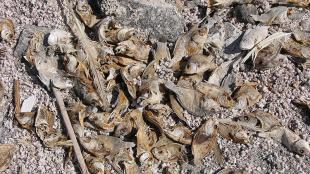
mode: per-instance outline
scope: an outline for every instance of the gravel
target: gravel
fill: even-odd
[[[13,80],[18,78],[21,82],[21,100],[34,94],[38,100],[37,107],[41,104],[49,107],[57,116],[55,127],[62,128],[59,112],[55,106],[55,100],[49,91],[44,88],[25,60],[12,56],[20,32],[27,24],[67,30],[60,5],[57,0],[6,0],[0,2],[0,16],[12,19],[15,25],[16,37],[12,42],[0,42],[0,48],[5,47],[6,51],[5,56],[0,58],[0,79],[3,83],[5,88],[5,100],[8,104],[4,109],[5,114],[0,126],[0,143],[12,143],[17,146],[11,164],[3,174],[18,173],[22,170],[31,173],[79,173],[71,160],[66,163],[66,148],[45,148],[35,133],[19,127],[14,117],[13,96]],[[242,81],[258,82],[258,89],[263,96],[257,104],[242,112],[248,112],[260,109],[273,114],[280,119],[283,124],[302,136],[306,140],[310,141],[310,125],[304,121],[310,118],[291,102],[302,97],[310,101],[310,69],[302,70],[291,62],[272,69],[261,71],[253,70],[237,73]],[[250,173],[310,173],[310,157],[302,157],[289,152],[285,147],[273,140],[260,138],[254,135],[251,139],[251,143],[246,145],[238,144],[219,138],[218,141],[225,157],[225,161],[222,166],[218,165],[212,156],[205,158],[205,168],[200,170],[205,173],[213,173],[223,168],[229,167],[244,168]],[[181,18],[187,24],[200,20],[201,10],[201,1],[196,0],[178,11],[175,6],[175,1],[167,0],[174,13],[180,14],[174,22]],[[252,27],[224,16],[221,21],[229,32],[225,37],[225,44],[230,44],[247,28]],[[309,12],[301,18],[278,26],[272,27],[271,31],[290,31],[298,26],[300,20],[310,20]],[[164,37],[174,40],[181,33],[180,28],[183,24],[182,20],[179,27],[173,27],[173,23],[168,23],[167,28],[159,28],[158,32],[162,34],[171,27],[177,29]],[[119,5],[116,0],[107,0],[103,10],[107,13],[113,13]],[[191,129],[196,129],[205,118],[196,118],[186,113]],[[218,118],[232,117],[242,114],[241,111],[224,111],[212,116]],[[161,61],[157,73],[172,74]],[[155,17],[146,28],[152,28],[158,25]],[[161,11],[162,18],[169,17],[173,14]],[[270,8],[269,4],[264,1],[259,5],[263,8]],[[169,167],[176,164],[162,164],[158,172],[162,171],[165,166]],[[226,54],[220,56],[225,60],[232,58]],[[139,25],[149,18],[145,18],[134,25]],[[180,171],[180,166],[174,166],[174,171]],[[149,15],[155,15],[152,11]],[[129,1],[122,2],[129,3]]]

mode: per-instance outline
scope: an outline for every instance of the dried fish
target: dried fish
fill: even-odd
[[[86,25],[91,28],[92,27],[101,20],[97,19],[96,15],[94,15],[90,5],[89,5],[87,0],[78,0],[76,6],[75,5],[75,10],[84,23]]]
[[[219,120],[219,122],[217,125],[217,129],[219,134],[224,138],[228,140],[230,140],[236,143],[247,144],[249,141],[249,137],[246,131],[242,129],[242,128],[240,125],[234,124],[230,122],[225,122],[221,120]]]
[[[228,168],[224,169],[220,170],[222,171],[217,172],[217,174],[247,174],[248,172],[244,169],[239,169],[231,168]]]
[[[300,155],[304,155],[306,156],[310,155],[310,148],[309,143],[298,135],[287,128],[283,127],[274,127],[274,128],[267,132],[262,132],[258,134],[260,137],[271,138],[281,143],[290,151],[296,153]]]
[[[170,52],[167,46],[167,43],[165,42],[157,42],[156,44],[156,48],[153,52],[153,55],[154,59],[157,63],[162,60],[167,59],[167,60],[171,60],[171,57]]]
[[[202,55],[198,54],[200,55],[195,55],[189,58],[189,59],[185,66],[184,73],[187,74],[196,74],[203,73],[206,71],[210,71],[214,70],[217,66],[214,61],[213,55],[212,57],[211,55],[207,56]]]
[[[191,130],[187,127],[181,124],[177,124],[173,126],[168,126],[170,127],[165,126],[165,117],[159,113],[155,113],[151,111],[145,111],[144,113],[145,119],[152,123],[157,127],[158,127],[161,133],[166,135],[173,140],[177,142],[179,142],[183,144],[191,144],[193,135]]]
[[[159,104],[161,101],[163,97],[163,96],[159,88],[159,84],[158,80],[143,80],[141,85],[139,89],[139,92],[140,96],[138,99],[139,104],[142,106],[146,106],[150,104]]]
[[[192,153],[194,157],[194,163],[197,167],[198,166],[202,165],[202,161],[206,156],[211,154],[213,152],[218,160],[219,162],[221,158],[222,158],[218,143],[217,142],[217,137],[216,120],[212,119],[209,119],[199,128],[195,135],[193,139],[192,146]]]
[[[213,84],[210,84],[205,82],[201,82],[195,85],[195,89],[200,92],[219,103],[221,106],[226,107],[228,108],[233,106],[234,104],[234,102],[230,96],[230,95],[224,88],[217,86]]]
[[[268,0],[268,2],[273,4],[288,5],[293,5],[301,7],[309,7],[310,3],[309,0]]]
[[[110,22],[107,26],[105,22],[102,22],[99,27],[98,31],[99,39],[102,42],[107,42],[112,44],[116,44],[130,39],[135,34],[135,30],[132,28],[117,26],[112,22]]]
[[[5,171],[8,167],[14,154],[13,154],[15,150],[15,145],[11,144],[0,144],[0,172],[1,172]]]
[[[184,115],[184,111],[183,107],[179,104],[177,100],[173,94],[170,94],[169,97],[170,101],[170,105],[173,111],[177,116],[180,119],[186,123],[189,123],[186,121],[188,121]]]
[[[294,32],[293,30],[293,35],[296,40],[304,45],[310,46],[310,32],[299,30],[295,30]]]
[[[288,60],[285,56],[280,54],[280,53],[282,46],[280,43],[273,43],[259,51],[256,57],[254,64],[255,67],[260,70],[264,70],[276,67],[288,62]]]
[[[285,53],[290,54],[288,55],[292,56],[292,60],[300,65],[301,63],[304,68],[310,67],[310,47],[308,47],[299,43],[292,39],[289,39],[288,41],[284,43],[282,49],[283,49]]]
[[[205,43],[208,36],[208,29],[207,27],[199,28],[196,26],[186,33],[183,34],[177,39],[173,53],[173,57],[172,60],[171,65],[176,66],[179,61],[184,57],[190,56],[188,57],[190,57],[197,54],[201,54],[203,50],[204,43]]]
[[[102,174],[106,173],[105,172],[105,160],[102,158],[98,158],[85,153],[84,157],[88,168],[91,173]]]
[[[132,115],[132,116],[136,123],[135,123],[138,129],[138,131],[136,135],[137,139],[137,156],[139,160],[140,163],[142,163],[142,165],[152,165],[154,160],[153,153],[152,155],[151,150],[155,145],[157,141],[157,134],[148,126],[146,124],[143,119],[142,112],[141,110],[137,109],[136,108],[133,112],[137,114]]]
[[[1,39],[5,40],[6,41],[10,41],[13,37],[15,33],[14,32],[14,25],[12,21],[13,20],[7,19],[0,17],[0,31]]]
[[[254,0],[208,0],[208,7],[222,6],[224,7],[229,6],[236,3],[241,4],[253,3],[251,2]]]
[[[131,64],[133,65],[129,65],[121,69],[121,73],[120,71],[121,76],[127,87],[127,89],[132,98],[134,98],[134,100],[137,96],[137,80],[136,78],[142,74],[144,67],[145,69],[145,64]]]
[[[131,112],[127,112],[121,122],[118,124],[117,125],[114,131],[114,135],[117,137],[125,136],[131,133],[133,129],[134,125],[134,123],[133,119],[131,115],[133,111],[129,111]]]
[[[147,61],[149,57],[149,53],[151,48],[150,46],[146,44],[138,38],[136,37],[131,37],[130,39],[122,42],[118,43],[116,48],[115,49],[116,53],[119,54],[127,56],[140,61],[147,62]]]
[[[110,116],[110,117],[114,117],[112,116],[119,114],[117,115],[121,115],[125,113],[129,106],[129,101],[126,96],[124,92],[122,92],[124,91],[120,89],[119,92],[117,102],[117,104]]]
[[[66,53],[67,54],[75,52],[75,50],[71,40],[72,36],[70,33],[62,30],[57,29],[53,29],[55,30],[50,31],[47,41],[50,46],[55,46],[59,48],[62,53]]]
[[[254,24],[255,22],[251,16],[252,15],[256,15],[258,14],[258,10],[256,6],[253,4],[240,4],[242,5],[237,5],[234,11],[235,13],[236,18],[241,22],[248,23],[252,23]]]
[[[156,72],[156,67],[158,64],[159,63],[155,60],[152,61],[148,64],[144,70],[144,71],[141,77],[143,80],[147,80],[148,81],[153,80],[157,80],[158,78],[158,76]]]
[[[81,83],[77,82],[74,87],[74,91],[79,98],[83,101],[83,103],[90,105],[99,106],[99,107],[103,106],[103,103],[102,103],[100,98],[97,92],[91,87],[85,85]]]
[[[107,132],[113,132],[115,128],[115,126],[121,123],[122,121],[122,120],[119,114],[115,114],[114,117],[110,117],[111,115],[111,113],[105,112],[100,112],[98,113],[94,113],[90,114],[88,118],[90,121],[92,123],[97,127]]]
[[[96,135],[98,136],[90,137],[84,137],[80,138],[80,141],[82,145],[88,152],[97,157],[113,156],[117,154],[121,151],[126,149],[131,148],[135,146],[135,144],[131,142],[125,142],[120,139],[119,138],[105,135]]]
[[[183,88],[176,85],[171,82],[167,82],[165,85],[168,89],[175,93],[177,99],[181,106],[185,109],[190,113],[196,116],[202,117],[207,116],[211,113],[215,111],[219,106],[215,101],[209,98],[207,98],[201,93],[195,90],[186,88]]]
[[[81,46],[85,52],[87,58],[86,61],[89,66],[90,70],[90,73],[93,79],[93,84],[100,98],[102,105],[103,106],[101,106],[103,110],[107,110],[109,106],[109,101],[108,103],[107,95],[105,92],[105,84],[106,80],[104,79],[103,74],[100,73],[98,69],[97,70],[98,64],[97,59],[99,54],[96,48],[95,43],[96,42],[90,41],[90,40],[84,31],[85,27],[78,19],[74,12],[71,4],[66,1],[66,5],[67,3],[69,11],[66,15],[67,23],[70,28],[79,41],[81,45]]]
[[[35,124],[36,132],[39,137],[43,142],[45,146],[50,147],[52,147],[60,145],[64,145],[68,146],[72,145],[71,141],[66,138],[61,132],[53,128],[54,123],[55,119],[55,115],[51,112],[45,107],[44,106],[40,106],[37,113],[35,121]]]
[[[282,6],[278,6],[270,9],[271,10],[266,13],[261,15],[251,15],[254,20],[262,23],[268,25],[276,24],[280,24],[284,22],[288,21],[287,15],[288,9],[287,7]]]
[[[234,107],[234,108],[239,109],[244,109],[248,107],[250,107],[257,103],[262,97],[262,96],[256,88],[256,83],[245,83],[245,84],[238,88],[235,92],[233,96],[234,99],[238,101]]]
[[[151,151],[154,156],[159,160],[165,162],[170,162],[185,161],[185,148],[184,146],[180,144],[174,143],[166,137],[163,134],[159,139],[155,146]]]
[[[180,143],[190,145],[192,142],[193,134],[191,130],[187,127],[181,124],[178,124],[174,126],[165,130],[164,131],[167,136],[173,140]]]
[[[232,124],[236,124],[249,129],[256,131],[267,131],[276,126],[280,126],[280,123],[278,119],[273,115],[272,114],[261,111],[255,111],[257,112],[250,113],[243,116],[239,116],[232,119],[236,123],[230,123]]]
[[[30,41],[28,48],[26,52],[26,57],[25,57],[27,61],[35,66],[38,72],[39,78],[44,85],[49,89],[52,81],[54,86],[61,89],[74,87],[71,81],[67,79],[64,78],[59,69],[58,71],[58,65],[57,58],[53,55],[47,55],[45,49],[43,45],[44,35],[45,34],[41,32],[37,32],[33,34],[33,38]]]
[[[264,39],[268,36],[268,32],[269,26],[258,26],[254,28],[246,30],[246,31],[243,36],[240,42],[240,49],[244,50],[248,50],[252,49],[255,45]]]

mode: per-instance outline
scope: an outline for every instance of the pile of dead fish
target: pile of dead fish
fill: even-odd
[[[71,31],[28,26],[22,32],[14,54],[25,59],[37,72],[38,77],[47,90],[55,87],[69,93],[66,99],[66,105],[74,130],[83,149],[83,155],[91,173],[107,173],[111,170],[128,173],[156,173],[157,167],[162,163],[176,163],[183,167],[190,164],[202,167],[204,157],[214,154],[216,162],[220,163],[224,160],[218,143],[218,138],[224,138],[237,143],[249,143],[250,137],[248,132],[256,132],[258,136],[271,138],[283,144],[289,151],[302,155],[310,155],[310,148],[308,143],[283,125],[271,114],[259,111],[232,118],[217,119],[211,116],[224,110],[243,110],[256,104],[262,97],[254,82],[238,83],[233,74],[248,62],[252,63],[252,68],[264,69],[276,67],[281,60],[280,51],[292,56],[295,62],[309,69],[310,55],[310,37],[309,24],[290,33],[282,32],[268,33],[269,25],[281,21],[279,14],[287,13],[287,7],[273,9],[265,14],[252,16],[253,20],[259,21],[260,25],[245,31],[239,45],[244,54],[221,64],[216,63],[217,55],[209,50],[216,49],[222,39],[221,34],[209,35],[211,28],[203,23],[195,25],[187,32],[181,35],[175,43],[172,54],[166,42],[151,42],[141,36],[135,29],[117,25],[112,18],[99,19],[94,15],[86,0],[77,3],[67,14],[67,23]],[[21,110],[16,119],[22,127],[33,130],[47,147],[62,146],[71,146],[70,140],[59,130],[53,128],[55,116],[47,107],[41,105],[35,115],[31,110]],[[188,117],[201,117],[204,121],[197,130],[192,130]],[[2,145],[0,154],[6,152],[7,159],[13,155],[7,150],[13,147],[6,145]],[[210,6],[228,6],[231,2],[211,1]],[[91,39],[85,32],[86,27],[95,30],[98,34]],[[167,173],[179,173],[178,168],[164,168]],[[0,27],[2,39],[7,36],[7,30]],[[0,160],[0,170],[7,164]],[[209,38],[214,39],[206,45]],[[108,163],[113,169],[105,167]],[[34,100],[30,98],[26,104]],[[303,7],[302,3],[297,6]]]

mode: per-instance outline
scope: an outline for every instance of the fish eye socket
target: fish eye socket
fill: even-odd
[[[301,155],[302,153],[303,155],[304,151],[302,148],[299,152],[300,152]]]
[[[249,119],[249,117],[248,116],[244,116],[244,120],[248,121]]]

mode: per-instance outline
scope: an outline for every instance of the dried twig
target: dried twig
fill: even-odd
[[[103,76],[98,70],[96,67],[98,66],[97,58],[99,53],[96,49],[96,47],[93,42],[89,39],[85,32],[84,33],[85,28],[84,24],[78,19],[74,11],[71,3],[67,1],[64,2],[68,5],[67,6],[69,12],[66,17],[68,26],[70,27],[73,33],[78,39],[80,41],[81,45],[87,56],[87,62],[90,68],[90,72],[93,79],[93,83],[102,103],[101,103],[104,110],[107,109],[107,103],[108,103],[105,95],[105,91],[106,91],[104,83],[106,81]]]
[[[63,119],[68,133],[71,140],[73,144],[73,148],[77,159],[83,174],[87,174],[89,173],[84,159],[79,145],[75,134],[71,123],[67,112],[64,104],[63,99],[60,92],[57,88],[53,87],[53,92],[55,96]]]
[[[18,118],[20,117],[21,108],[20,99],[20,84],[19,80],[15,79],[14,82],[14,96],[15,112],[15,117]]]

